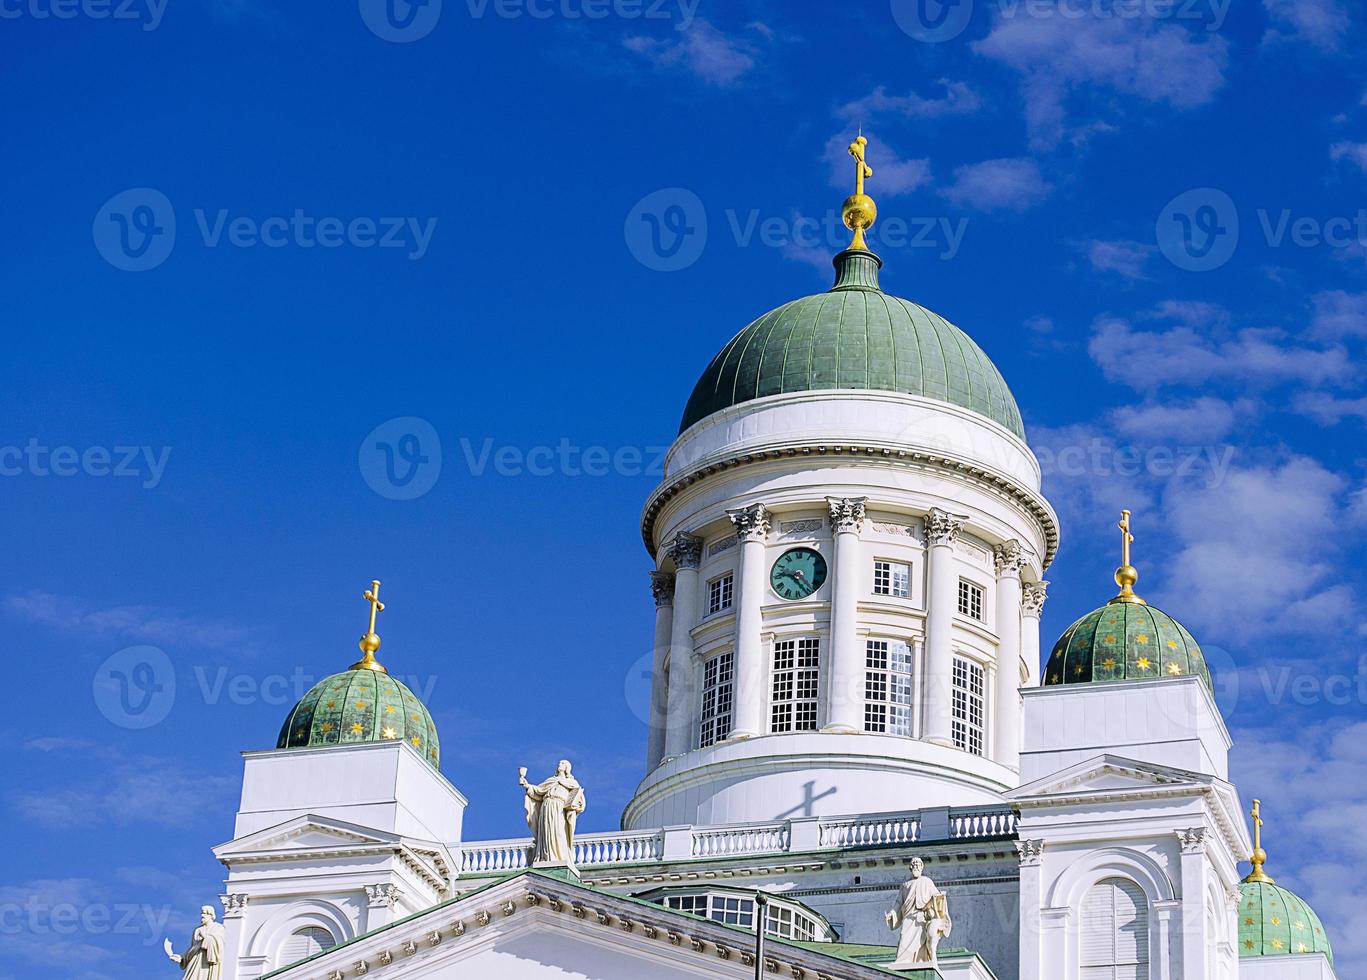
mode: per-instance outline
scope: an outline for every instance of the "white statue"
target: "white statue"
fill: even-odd
[[[183,980],[222,980],[224,940],[224,927],[215,920],[215,908],[206,905],[201,908],[201,925],[194,931],[190,947],[184,953],[176,954],[169,938],[164,940],[164,949],[169,959],[183,969]]]
[[[924,967],[938,968],[937,951],[940,941],[949,936],[952,926],[945,896],[929,877],[923,876],[924,862],[919,858],[914,858],[910,864],[911,878],[900,887],[898,907],[885,913],[889,929],[901,929],[896,960],[886,968],[900,970]]]
[[[519,769],[519,784],[524,788],[526,817],[533,839],[529,857],[531,867],[562,866],[574,867],[574,835],[577,818],[585,809],[585,795],[581,785],[571,776],[571,763],[562,759],[558,764],[556,774],[538,785],[528,784],[526,767]]]

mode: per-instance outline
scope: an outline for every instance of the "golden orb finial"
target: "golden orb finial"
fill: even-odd
[[[1261,843],[1261,829],[1263,825],[1260,800],[1254,799],[1251,814],[1254,830],[1254,848],[1251,858],[1253,868],[1250,874],[1243,879],[1244,883],[1257,882],[1269,884],[1275,884],[1274,879],[1267,875],[1263,869],[1268,856]]]
[[[869,250],[863,233],[873,225],[877,217],[877,208],[874,200],[865,193],[865,179],[873,177],[873,169],[866,164],[865,151],[868,141],[861,133],[849,146],[848,152],[856,160],[856,180],[855,193],[846,199],[842,207],[842,221],[854,234],[849,249]]]
[[[1118,527],[1122,532],[1122,564],[1114,573],[1115,582],[1121,589],[1120,593],[1111,600],[1111,604],[1120,603],[1129,603],[1146,604],[1144,600],[1134,593],[1133,588],[1139,577],[1138,571],[1131,563],[1131,545],[1134,540],[1134,536],[1131,531],[1131,510],[1122,510]]]
[[[385,610],[385,604],[378,599],[380,584],[380,580],[372,580],[371,588],[363,593],[363,598],[371,604],[368,631],[360,638],[359,647],[364,654],[363,659],[352,665],[350,669],[354,670],[365,669],[381,672],[387,672],[385,667],[376,660],[374,655],[381,646],[381,641],[376,631],[376,620],[378,613]]]

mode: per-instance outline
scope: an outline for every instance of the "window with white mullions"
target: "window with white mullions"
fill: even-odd
[[[958,610],[960,614],[984,622],[984,591],[983,587],[967,580],[961,579],[959,583],[958,598]]]
[[[731,608],[733,600],[734,588],[734,573],[729,573],[712,580],[708,584],[708,601],[709,615]]]
[[[865,732],[912,736],[913,672],[911,647],[901,640],[870,639],[866,642]]]
[[[952,737],[955,747],[979,756],[984,755],[985,685],[985,673],[982,667],[964,658],[955,657],[953,662],[952,691]]]
[[[911,568],[908,564],[876,559],[874,563],[874,581],[873,594],[878,595],[906,598],[910,596],[910,580]]]
[[[817,727],[817,706],[819,686],[819,664],[820,638],[806,637],[775,642],[771,711],[771,732],[814,731]]]
[[[711,658],[704,666],[704,678],[702,698],[699,746],[707,747],[725,738],[732,728],[732,713],[734,698],[734,655],[730,651]]]

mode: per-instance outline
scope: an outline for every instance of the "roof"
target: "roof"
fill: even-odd
[[[405,684],[383,671],[354,668],[323,679],[313,686],[287,715],[278,737],[277,748],[286,748],[397,740],[406,741],[435,768],[440,769],[440,743],[436,727],[426,706]]]
[[[959,405],[996,422],[1023,439],[1024,430],[1019,408],[1002,375],[981,348],[954,324],[918,304],[884,293],[878,286],[879,259],[871,252],[853,249],[836,256],[837,280],[832,290],[791,301],[758,318],[736,335],[713,359],[697,383],[684,411],[680,431],[725,408],[769,395],[832,389],[857,389],[901,392]]]
[[[1212,686],[1211,675],[1201,648],[1189,631],[1172,617],[1161,610],[1142,602],[1113,602],[1090,613],[1073,623],[1056,643],[1045,669],[1044,686],[1186,676],[1192,674],[1202,677],[1208,687]]]

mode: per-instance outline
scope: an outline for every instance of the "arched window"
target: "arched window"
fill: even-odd
[[[1148,902],[1142,889],[1132,881],[1112,877],[1097,883],[1084,896],[1081,912],[1081,980],[1149,980],[1149,945]]]
[[[282,946],[278,959],[277,968],[298,962],[314,955],[331,949],[337,945],[337,941],[326,929],[316,926],[310,926],[298,930],[291,935]]]

